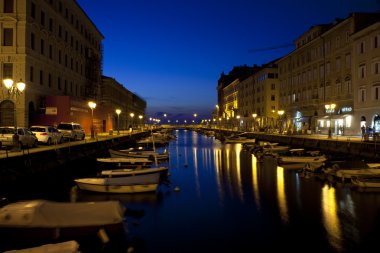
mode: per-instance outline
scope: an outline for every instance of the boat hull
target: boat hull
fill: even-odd
[[[151,192],[156,191],[158,187],[158,184],[152,183],[154,184],[134,185],[125,185],[127,186],[119,185],[110,185],[94,184],[83,182],[77,182],[78,187],[82,190],[97,192],[104,193],[134,193]]]

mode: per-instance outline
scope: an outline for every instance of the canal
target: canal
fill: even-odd
[[[25,188],[15,187],[7,192],[11,200],[41,198],[59,201],[95,201],[113,199],[120,199],[128,210],[134,211],[133,215],[126,215],[127,233],[127,244],[110,247],[106,245],[102,248],[82,249],[82,253],[91,252],[134,252],[139,253],[210,252],[266,252],[272,250],[280,250],[290,252],[371,252],[377,248],[380,235],[380,193],[372,192],[359,192],[340,182],[332,184],[315,177],[304,177],[295,170],[288,170],[277,166],[273,160],[268,159],[260,164],[253,155],[243,150],[241,144],[223,144],[213,138],[188,130],[175,130],[176,138],[166,147],[170,153],[169,181],[161,184],[157,193],[111,195],[82,192],[74,187],[72,178],[93,174],[96,167],[95,158],[90,158],[83,164],[71,164],[64,168],[60,168],[43,178],[21,182]],[[20,248],[20,244],[14,245],[14,249]]]

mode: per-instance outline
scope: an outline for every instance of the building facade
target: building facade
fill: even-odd
[[[380,133],[380,22],[377,22],[353,34],[352,39],[353,46],[352,61],[353,70],[352,74],[353,86],[354,92],[353,92],[355,115],[353,122],[357,129],[357,132],[359,132],[358,126],[363,126],[369,129],[371,129],[376,133]]]
[[[285,109],[285,116],[290,119],[289,127],[298,132],[303,131],[326,134],[330,131],[336,135],[348,135],[357,134],[360,129],[359,125],[354,123],[354,116],[355,112],[352,75],[354,71],[352,62],[353,48],[352,35],[379,19],[379,13],[354,13],[345,19],[337,19],[334,23],[314,26],[294,41],[297,49],[277,61],[279,68],[280,96],[280,107]]]
[[[14,125],[27,127],[38,124],[45,125],[56,125],[62,122],[78,122],[83,126],[87,134],[91,131],[92,124],[96,132],[103,132],[118,128],[125,129],[131,124],[132,118],[128,117],[126,113],[135,112],[137,119],[141,121],[145,119],[146,102],[136,95],[129,91],[113,79],[106,77],[102,78],[102,44],[103,36],[97,28],[75,0],[0,0],[0,7],[1,17],[0,22],[0,36],[1,40],[0,55],[0,72],[2,83],[0,91],[0,125]],[[25,83],[25,89],[22,93],[15,89],[7,89],[3,84],[3,80],[13,79],[14,87],[19,80]],[[96,108],[92,109],[87,104],[91,101],[96,103]],[[116,111],[119,107],[121,111],[119,116]]]

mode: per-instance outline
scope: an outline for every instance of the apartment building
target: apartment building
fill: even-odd
[[[80,110],[72,110],[68,113],[74,120],[78,120],[77,113],[88,109],[87,103],[88,99],[96,99],[99,92],[101,76],[101,61],[102,57],[101,46],[104,37],[80,7],[75,0],[56,1],[50,0],[1,0],[0,9],[2,17],[0,24],[1,45],[0,49],[1,79],[13,79],[14,85],[21,80],[25,85],[25,90],[21,93],[14,89],[12,93],[3,86],[0,99],[0,125],[13,125],[28,126],[40,119],[42,115],[46,115],[46,96],[69,96],[76,104],[75,108]],[[50,108],[47,115],[54,117],[62,112]]]
[[[352,63],[353,69],[352,73],[353,87],[353,96],[355,112],[355,116],[352,124],[356,126],[357,132],[359,133],[359,127],[365,127],[372,128],[374,132],[379,133],[380,131],[380,22],[377,22],[357,32],[351,36],[352,40]]]
[[[308,131],[316,133],[326,133],[330,130],[335,135],[356,134],[360,125],[354,125],[354,105],[352,75],[352,35],[379,19],[379,13],[351,13],[347,19],[337,19],[333,23],[313,26],[306,32],[295,40],[296,49],[286,56],[278,60],[280,91],[280,107],[284,108],[286,117],[290,119],[289,126],[294,131]]]

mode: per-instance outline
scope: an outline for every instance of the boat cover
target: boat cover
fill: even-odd
[[[5,251],[4,253],[78,253],[79,251],[79,243],[73,240],[72,241],[62,242],[63,243],[49,244],[43,245],[38,247],[16,250]]]
[[[32,200],[30,201],[22,201],[9,204],[0,209],[0,227],[36,227],[45,228],[68,227],[73,227],[96,226],[102,225],[115,224],[123,222],[123,218],[124,208],[119,201],[82,202],[56,202],[44,200]]]

